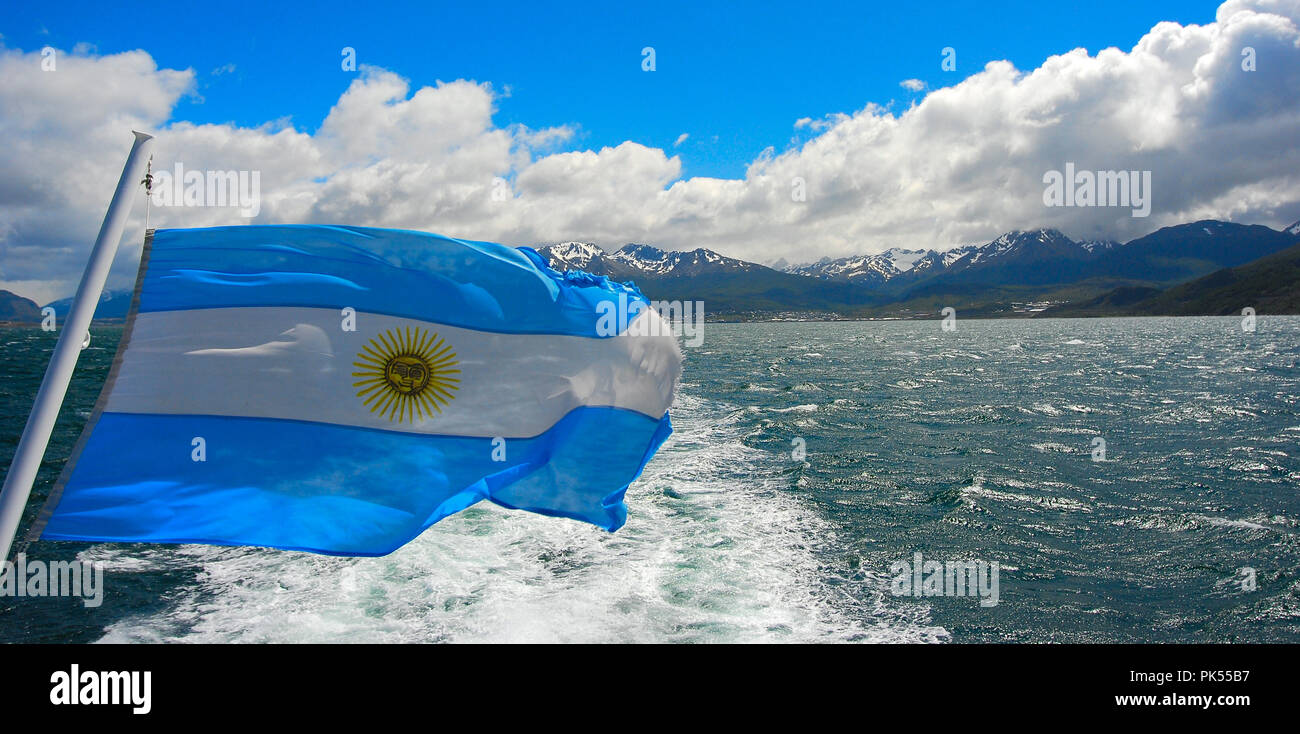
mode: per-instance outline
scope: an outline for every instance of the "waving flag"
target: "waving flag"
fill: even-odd
[[[668,412],[682,364],[676,340],[634,286],[583,273],[557,273],[535,251],[406,231],[324,226],[247,226],[155,232],[144,253],[131,312],[111,372],[93,414],[42,515],[42,539],[253,545],[345,555],[381,555],[393,551],[439,520],[483,500],[543,514],[582,520],[613,531],[627,519],[623,493],[671,431]],[[632,313],[617,329],[601,328],[613,306]]]

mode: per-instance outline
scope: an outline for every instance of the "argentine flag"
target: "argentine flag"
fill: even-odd
[[[558,273],[535,251],[407,231],[329,226],[244,226],[156,232],[145,246],[129,318],[105,387],[37,526],[41,539],[58,540],[252,545],[342,555],[384,555],[398,548],[441,519],[483,500],[516,509],[581,520],[612,531],[626,522],[625,491],[671,431],[668,413],[683,363],[677,341],[635,286],[580,272]]]

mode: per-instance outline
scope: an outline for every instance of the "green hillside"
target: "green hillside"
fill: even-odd
[[[1300,243],[1285,250],[1237,267],[1220,270],[1195,280],[1157,292],[1141,288],[1118,288],[1095,298],[1050,309],[1041,315],[1056,317],[1131,315],[1221,315],[1238,314],[1246,307],[1254,308],[1258,314],[1300,314]]]
[[[39,306],[33,301],[6,290],[0,290],[0,321],[15,322],[39,322],[41,318],[41,312]]]

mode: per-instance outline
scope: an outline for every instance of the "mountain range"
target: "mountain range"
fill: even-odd
[[[949,268],[953,263],[977,249],[975,246],[963,246],[940,252],[935,250],[892,248],[875,255],[852,256],[835,259],[823,258],[815,263],[792,266],[782,264],[776,268],[788,272],[831,280],[852,282],[866,286],[879,287],[892,281],[911,280]]]
[[[557,270],[579,269],[616,279],[635,281],[649,297],[658,300],[703,300],[710,314],[767,317],[813,311],[848,317],[929,315],[948,305],[973,315],[1034,315],[1062,305],[1088,302],[1122,288],[1119,298],[1143,298],[1220,270],[1235,268],[1285,250],[1300,241],[1300,222],[1280,231],[1266,227],[1211,220],[1167,227],[1125,243],[1103,240],[1073,240],[1055,228],[1008,232],[985,244],[960,246],[944,251],[895,247],[878,254],[852,256],[793,265],[780,261],[767,266],[727,257],[708,249],[668,251],[644,244],[629,244],[611,253],[589,243],[569,242],[537,248]]]
[[[535,248],[557,270],[581,270],[620,281],[633,281],[653,300],[702,301],[711,313],[736,316],[787,313],[833,313],[883,304],[884,298],[848,282],[827,282],[794,273],[782,272],[759,264],[731,258],[703,248],[687,251],[668,251],[644,244],[629,244],[611,253],[589,243],[568,242]]]

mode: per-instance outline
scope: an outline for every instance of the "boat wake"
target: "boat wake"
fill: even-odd
[[[834,529],[782,486],[772,455],[742,443],[742,411],[681,394],[673,411],[677,430],[628,493],[629,523],[614,535],[581,523],[504,510],[485,503],[443,521],[397,552],[383,558],[342,558],[260,549],[181,546],[143,551],[139,547],[99,546],[81,554],[84,560],[105,562],[109,581],[124,574],[165,572],[184,581],[168,590],[166,608],[123,618],[104,630],[104,642],[425,642],[551,642],[946,641],[949,633],[928,623],[925,605],[894,603],[887,595],[887,579],[859,575],[852,579],[834,578],[823,559],[836,544]]]

